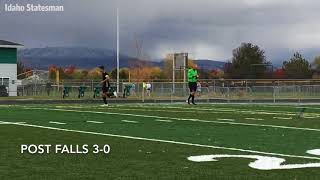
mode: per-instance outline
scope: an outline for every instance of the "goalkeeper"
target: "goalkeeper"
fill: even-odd
[[[188,74],[188,81],[190,92],[190,94],[188,100],[187,99],[188,104],[190,104],[190,100],[191,98],[191,103],[194,105],[196,105],[194,101],[195,97],[195,94],[197,90],[197,82],[199,77],[197,69],[199,68],[197,67],[199,66],[195,65],[190,68],[189,67]]]

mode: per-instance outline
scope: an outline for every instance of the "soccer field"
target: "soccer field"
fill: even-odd
[[[0,151],[0,179],[128,179],[197,179],[201,180],[208,179],[241,179],[245,180],[252,179],[285,179],[291,180],[320,179],[320,114],[320,105],[279,105],[257,104],[252,105],[238,104],[203,104],[196,106],[191,106],[183,104],[126,104],[103,107],[96,105],[25,105],[1,106],[0,133],[1,146]],[[90,149],[88,154],[73,154],[49,153],[40,154],[20,153],[21,144],[49,144],[53,145],[62,144],[74,146],[87,144],[91,147],[96,144],[102,147],[107,144],[111,150],[109,154],[101,152],[95,154]],[[304,110],[303,116],[299,113]]]

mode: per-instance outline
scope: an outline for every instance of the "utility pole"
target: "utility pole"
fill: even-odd
[[[119,84],[120,86],[119,77],[120,79],[119,74],[120,69],[119,65],[120,67],[119,63],[120,65],[119,60],[119,10],[117,7],[117,94],[119,94],[120,93]]]

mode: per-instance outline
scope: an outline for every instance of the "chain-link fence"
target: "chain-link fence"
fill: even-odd
[[[216,100],[222,100],[227,102],[234,101],[246,101],[251,102],[255,101],[266,100],[274,102],[286,100],[293,100],[299,102],[303,100],[320,100],[320,81],[316,80],[201,80],[196,94],[197,98],[208,102]],[[95,80],[87,81],[80,80],[76,81],[62,81],[58,84],[51,82],[41,82],[33,81],[29,83],[18,86],[18,96],[43,97],[53,99],[57,99],[62,98],[66,89],[68,89],[68,98],[82,98],[87,99],[98,98],[97,88],[100,87],[100,82]],[[175,83],[173,86],[172,82],[158,82],[150,81],[151,87],[149,91],[141,82],[128,82],[122,81],[120,84],[120,93],[116,95],[123,98],[134,99],[143,101],[152,99],[157,100],[185,100],[189,93],[188,84],[180,83]],[[111,81],[111,86],[115,88],[117,83]],[[83,96],[79,96],[81,89],[83,93]]]

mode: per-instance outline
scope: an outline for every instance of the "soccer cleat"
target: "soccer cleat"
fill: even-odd
[[[108,104],[104,104],[99,106],[103,107],[108,107],[110,105]]]

